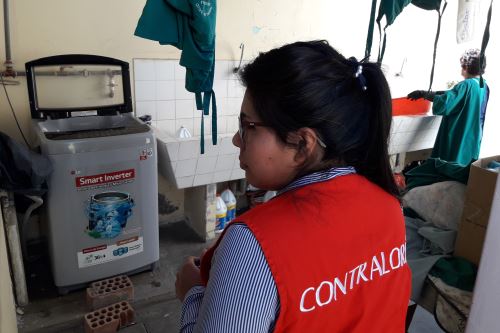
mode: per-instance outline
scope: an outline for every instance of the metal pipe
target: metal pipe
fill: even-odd
[[[15,71],[7,70],[5,71],[0,71],[0,76],[7,77],[27,76],[25,71]],[[12,66],[12,63],[11,64]]]
[[[10,262],[12,267],[12,271],[14,279],[15,291],[17,302],[19,306],[23,306],[27,305],[29,300],[28,297],[27,289],[20,242],[19,232],[15,208],[12,193],[0,193],[1,210],[3,215],[5,225],[6,233],[10,256]]]
[[[24,195],[27,197],[33,201],[33,202],[28,208],[24,214],[22,222],[21,237],[21,241],[22,249],[24,257],[27,262],[29,261],[29,257],[27,249],[28,230],[29,220],[33,211],[37,208],[41,206],[43,202],[42,198],[38,196]]]
[[[10,28],[9,13],[9,0],[3,0],[4,22],[5,43],[6,63],[12,63],[11,54]]]
[[[36,71],[35,74],[37,76],[84,76],[82,77],[97,76],[122,75],[122,70],[105,70],[95,71],[91,70],[71,71],[63,70],[65,71]],[[26,76],[26,71],[0,71],[0,75],[4,77],[10,76],[14,75],[15,77],[20,76]]]

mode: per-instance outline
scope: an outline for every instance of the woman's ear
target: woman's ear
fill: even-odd
[[[321,154],[319,154],[319,150],[321,150],[316,132],[312,128],[305,127],[301,128],[294,133],[293,138],[297,146],[297,153],[295,157],[295,161],[300,164],[315,163],[319,158],[320,161],[322,156],[317,156]]]

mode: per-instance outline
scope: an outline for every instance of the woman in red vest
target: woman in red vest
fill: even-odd
[[[406,260],[405,228],[397,190],[390,168],[387,143],[391,124],[391,96],[385,77],[377,64],[344,57],[324,41],[293,43],[261,54],[243,69],[240,75],[246,91],[241,108],[238,131],[233,138],[233,143],[240,148],[240,167],[245,170],[247,181],[258,188],[279,191],[276,197],[240,216],[227,227],[214,246],[203,255],[199,266],[196,257],[189,258],[177,273],[176,294],[183,303],[180,332],[369,332],[400,333],[405,331],[405,317],[410,294],[410,273]]]

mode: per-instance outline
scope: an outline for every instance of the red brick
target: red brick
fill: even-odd
[[[86,301],[89,308],[93,310],[121,301],[133,300],[134,296],[134,288],[132,283],[128,276],[124,275],[118,276],[98,281],[91,283],[90,287],[86,289]]]
[[[84,315],[84,327],[86,333],[113,333],[122,328],[130,325],[134,323],[135,316],[135,312],[131,306],[127,301],[123,301],[95,310]]]

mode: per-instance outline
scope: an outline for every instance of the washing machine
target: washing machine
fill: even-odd
[[[38,59],[26,63],[26,70],[29,98],[33,127],[41,152],[52,161],[54,170],[49,180],[45,208],[50,259],[55,284],[61,294],[85,286],[88,282],[120,274],[133,273],[154,268],[159,259],[157,167],[155,137],[149,126],[133,116],[128,63],[117,59],[93,55],[62,55]]]

